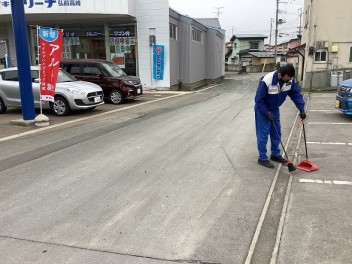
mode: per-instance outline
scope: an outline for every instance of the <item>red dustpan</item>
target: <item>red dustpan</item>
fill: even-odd
[[[308,159],[307,145],[306,140],[306,136],[304,122],[302,119],[301,122],[303,126],[304,141],[305,145],[306,156],[306,160],[301,161],[301,162],[295,167],[301,170],[309,172],[313,171],[318,170],[318,166],[310,161]]]
[[[297,166],[296,164],[296,168],[301,170],[309,172],[313,171],[318,170],[318,166],[310,161],[308,160],[305,160],[301,161]]]

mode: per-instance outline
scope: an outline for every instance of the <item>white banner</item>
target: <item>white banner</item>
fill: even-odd
[[[26,14],[65,13],[100,14],[123,14],[135,16],[135,0],[68,0],[24,0],[25,12]],[[11,9],[10,0],[0,0],[0,16],[4,14],[5,15],[11,14]]]

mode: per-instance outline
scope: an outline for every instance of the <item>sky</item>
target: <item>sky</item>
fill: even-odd
[[[233,34],[257,33],[269,36],[264,43],[269,43],[270,33],[271,18],[275,19],[272,25],[272,40],[271,44],[274,45],[275,33],[275,22],[276,0],[169,0],[170,7],[182,14],[195,18],[206,18],[217,17],[217,11],[220,10],[219,20],[222,28],[226,30],[226,39],[228,42]],[[280,0],[279,9],[279,18],[284,19],[285,23],[278,26],[279,35],[283,36],[278,38],[278,43],[284,42],[292,38],[297,37],[297,32],[300,25],[299,9],[303,6],[304,0]]]

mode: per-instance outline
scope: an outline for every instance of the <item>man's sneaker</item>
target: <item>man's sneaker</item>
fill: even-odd
[[[287,164],[288,162],[288,160],[284,158],[280,155],[281,156],[272,156],[271,155],[270,160],[278,162],[283,164]]]
[[[272,163],[268,160],[262,160],[258,159],[258,164],[263,166],[267,168],[275,168],[274,164]]]

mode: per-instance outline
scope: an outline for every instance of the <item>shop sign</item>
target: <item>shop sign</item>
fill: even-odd
[[[129,37],[131,36],[131,32],[128,30],[121,30],[117,31],[114,31],[113,34],[114,37]]]
[[[114,46],[122,44],[131,45],[135,45],[136,43],[135,37],[110,37],[110,46]]]
[[[103,36],[102,31],[86,31],[85,34],[86,37],[99,37]]]
[[[47,8],[51,8],[56,5],[59,6],[64,6],[62,7],[70,6],[74,7],[76,6],[80,7],[81,5],[81,1],[79,0],[40,0],[42,1],[36,0],[22,0],[24,1],[24,5],[29,8],[32,8],[36,6],[44,6]],[[0,6],[5,7],[9,7],[10,5],[10,0],[3,0],[1,1],[0,2]]]
[[[76,37],[76,32],[72,31],[64,31],[63,34],[64,37]]]
[[[165,46],[163,45],[153,45],[153,78],[156,80],[163,80],[164,76],[164,62],[165,50]]]
[[[60,61],[62,52],[63,34],[61,30],[54,29],[50,29],[38,28],[39,42],[39,50],[40,54],[39,58],[40,68],[40,90],[41,100],[46,101],[54,101],[55,92],[58,74],[60,66]]]

